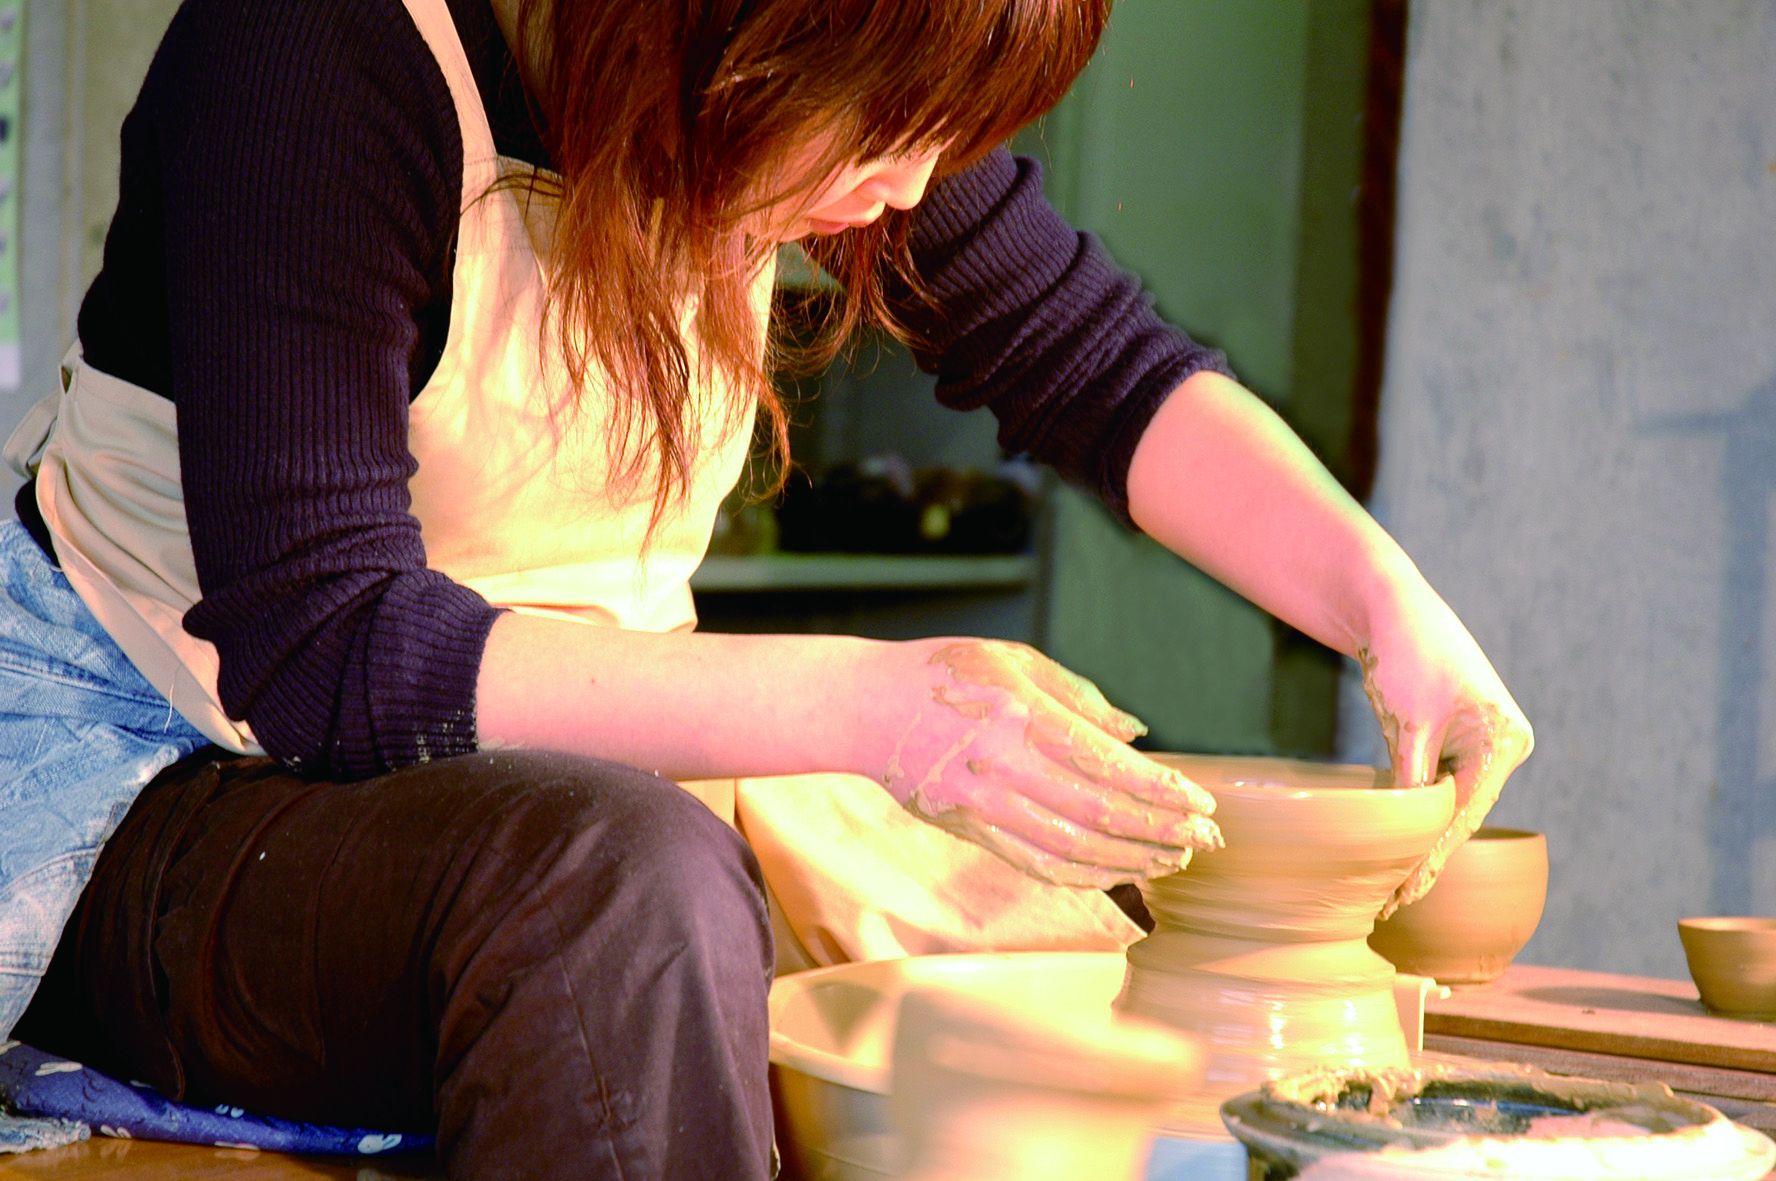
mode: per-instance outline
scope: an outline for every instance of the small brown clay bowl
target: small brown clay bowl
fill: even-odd
[[[1496,827],[1482,827],[1450,857],[1430,892],[1376,925],[1368,944],[1402,972],[1431,977],[1445,985],[1482,983],[1498,977],[1535,931],[1543,912],[1548,882],[1547,840],[1542,834]]]
[[[1691,973],[1703,1002],[1710,1010],[1725,1015],[1776,1020],[1776,918],[1734,917],[1696,917],[1679,921],[1679,932]]]

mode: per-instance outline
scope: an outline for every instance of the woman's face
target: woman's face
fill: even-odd
[[[812,188],[767,208],[763,214],[777,240],[786,243],[814,234],[835,234],[876,221],[888,207],[905,210],[915,207],[921,199],[941,153],[941,146],[851,164]],[[812,148],[803,159],[818,159],[822,152]]]

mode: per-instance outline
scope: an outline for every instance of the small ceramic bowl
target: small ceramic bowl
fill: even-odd
[[[1500,975],[1536,929],[1543,911],[1548,883],[1547,839],[1542,834],[1495,827],[1482,827],[1452,855],[1427,896],[1377,923],[1368,944],[1402,972],[1434,978],[1444,985],[1483,983]]]
[[[1679,920],[1679,932],[1691,973],[1704,1003],[1710,1010],[1724,1015],[1776,1019],[1776,918],[1734,917],[1698,917]]]

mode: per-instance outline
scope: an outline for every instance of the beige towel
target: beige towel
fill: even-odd
[[[838,963],[957,952],[1008,951],[1120,951],[1143,934],[1102,891],[1048,885],[1027,877],[992,854],[908,814],[876,782],[859,775],[834,773],[737,780],[737,825],[759,858],[774,904],[779,972]]]

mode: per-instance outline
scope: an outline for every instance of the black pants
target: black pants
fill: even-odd
[[[196,1104],[228,1103],[290,1119],[436,1133],[451,1178],[753,1179],[768,1175],[771,1138],[765,1006],[773,958],[758,865],[741,838],[675,784],[619,765],[557,755],[487,753],[442,760],[357,784],[300,781],[269,760],[228,757],[210,749],[169,768],[142,794],[106,850],[17,1037]]]

